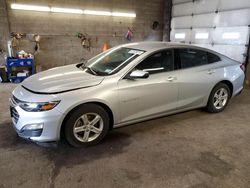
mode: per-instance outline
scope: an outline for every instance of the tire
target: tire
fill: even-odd
[[[224,110],[226,107],[231,97],[231,92],[229,88],[226,84],[222,83],[218,83],[213,89],[210,94],[206,108],[207,111],[213,113],[218,113]]]
[[[88,146],[94,145],[98,143],[105,137],[108,132],[110,119],[108,114],[101,106],[94,104],[84,104],[74,110],[70,115],[65,124],[64,133],[65,137],[69,144],[75,147],[79,147]]]

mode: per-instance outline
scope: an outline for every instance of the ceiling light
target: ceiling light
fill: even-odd
[[[52,7],[51,10],[51,12],[62,13],[66,13],[79,14],[83,14],[83,10],[79,9],[74,9],[62,8]]]
[[[63,8],[56,7],[42,6],[31,5],[17,4],[13,3],[15,4],[11,4],[11,9],[21,10],[38,11],[48,12],[61,13],[81,14],[92,15],[103,16],[107,16],[124,17],[136,17],[136,14],[134,13],[115,12],[104,11],[88,10],[77,9]]]
[[[209,35],[209,33],[196,33],[195,35],[195,39],[208,39]]]
[[[123,17],[136,17],[136,14],[132,13],[126,13],[116,12],[112,12],[112,16]]]
[[[50,8],[46,6],[41,6],[31,5],[15,4],[11,4],[11,8],[13,9],[20,10],[24,10],[37,11],[50,12]]]
[[[106,16],[110,16],[113,14],[111,12],[105,11],[100,11],[88,10],[84,10],[83,13],[86,14],[91,15]]]
[[[225,32],[227,33],[223,33],[222,38],[225,39],[239,39],[240,37],[240,33],[238,32]]]
[[[185,39],[185,35],[186,37],[185,33],[176,33],[175,35],[175,39]]]

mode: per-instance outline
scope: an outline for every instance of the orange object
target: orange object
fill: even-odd
[[[42,110],[46,111],[49,110],[53,109],[57,104],[55,103],[49,103],[47,104],[46,104],[42,106]]]
[[[103,52],[108,50],[109,49],[109,45],[106,43],[105,42],[102,50]]]

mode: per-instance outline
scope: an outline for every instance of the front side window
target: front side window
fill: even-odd
[[[88,61],[84,66],[86,66],[89,68],[98,75],[111,75],[116,73],[122,69],[132,61],[142,54],[144,53],[144,51],[127,48],[120,47],[118,48],[110,49],[110,50],[101,54],[100,54],[93,58]]]
[[[174,70],[173,54],[172,50],[168,50],[164,51],[158,52],[148,57],[135,67],[137,68],[135,69],[142,70],[148,72],[151,74],[162,72],[170,71]]]
[[[179,55],[180,60],[181,68],[188,68],[192,67],[199,66],[207,64],[207,52],[199,50],[191,49],[178,49]]]

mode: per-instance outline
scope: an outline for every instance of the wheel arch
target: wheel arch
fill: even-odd
[[[110,119],[109,130],[112,130],[113,129],[114,121],[114,116],[112,111],[110,107],[106,104],[101,102],[94,101],[92,102],[88,102],[82,103],[76,106],[69,110],[65,116],[64,116],[60,129],[60,137],[64,137],[64,130],[63,132],[67,118],[68,117],[76,110],[83,105],[88,104],[95,104],[100,106],[105,109],[108,114]]]
[[[223,83],[227,85],[229,87],[230,91],[230,96],[231,94],[230,98],[231,98],[233,93],[233,88],[234,90],[232,82],[228,80],[222,80],[218,82],[210,89],[210,92],[209,92],[207,97],[205,101],[205,105],[209,104],[208,103],[209,98],[211,94],[211,93],[216,86],[221,83]]]
[[[232,82],[228,80],[223,80],[219,82],[218,82],[214,87],[220,83],[224,83],[225,84],[229,87],[230,91],[230,97],[232,97],[234,89]]]
[[[224,84],[228,87],[230,91],[228,100],[232,97],[233,93],[233,88],[234,90],[232,82],[228,80],[222,80],[218,82],[217,82],[211,90],[208,98],[206,104],[205,108],[208,112],[212,112],[216,113],[221,111],[217,109],[218,110],[213,109],[213,107],[211,105],[211,96],[213,99],[213,95],[212,94],[214,89],[220,84]],[[224,106],[222,109],[223,109],[226,107]]]

